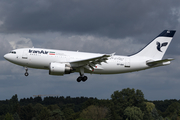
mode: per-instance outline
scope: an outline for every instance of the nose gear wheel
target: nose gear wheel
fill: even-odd
[[[23,74],[26,76],[28,76],[29,75],[28,70],[29,69],[25,67],[25,71],[27,71]]]

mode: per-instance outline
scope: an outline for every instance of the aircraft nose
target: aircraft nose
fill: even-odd
[[[4,57],[7,61],[8,58],[8,55],[6,54],[5,53]]]
[[[4,57],[6,60],[11,60],[11,56],[9,54],[5,54]]]

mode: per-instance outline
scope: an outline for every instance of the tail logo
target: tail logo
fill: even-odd
[[[157,50],[161,52],[162,52],[161,50],[161,46],[162,47],[165,46],[163,47],[167,46],[168,42],[165,42],[161,44],[160,42],[156,42],[157,46]]]

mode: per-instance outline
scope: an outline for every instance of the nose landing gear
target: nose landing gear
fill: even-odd
[[[28,76],[29,75],[28,70],[29,69],[25,67],[25,71],[27,71],[23,74],[26,76]]]

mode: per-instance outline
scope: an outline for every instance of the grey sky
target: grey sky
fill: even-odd
[[[116,90],[120,90],[128,87],[142,90],[145,95],[145,98],[150,100],[159,99],[180,99],[179,91],[180,79],[179,71],[180,71],[179,59],[180,61],[179,52],[180,45],[178,39],[180,35],[180,30],[179,26],[180,18],[180,1],[176,0],[161,0],[157,1],[145,0],[137,0],[132,5],[132,1],[128,0],[123,1],[117,0],[67,0],[33,0],[29,1],[19,0],[8,0],[10,1],[0,0],[0,7],[0,65],[2,69],[0,71],[0,88],[1,94],[0,99],[9,99],[13,94],[18,94],[19,98],[30,97],[33,95],[44,94],[54,94],[73,97],[82,96],[102,98],[110,98],[110,95]],[[133,54],[142,48],[161,32],[165,29],[173,29],[177,30],[174,38],[164,58],[171,57],[175,58],[171,65],[163,67],[139,72],[115,75],[92,75],[86,74],[89,78],[87,82],[83,83],[77,83],[76,79],[79,73],[75,73],[61,77],[53,76],[48,76],[48,71],[31,69],[29,70],[30,76],[25,77],[23,67],[15,65],[4,60],[3,55],[14,48],[27,47],[36,47],[57,49],[72,50],[101,53],[113,53],[125,55]]]

